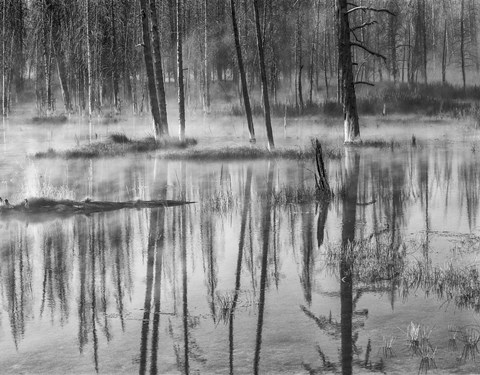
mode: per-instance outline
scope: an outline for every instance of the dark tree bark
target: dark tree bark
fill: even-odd
[[[250,140],[251,143],[255,143],[256,141],[253,121],[251,109],[247,83],[240,42],[235,7],[235,0],[230,0],[231,10],[232,23],[238,64],[240,75],[242,88],[242,92],[248,129],[249,130]]]
[[[88,104],[88,115],[91,116],[92,114],[94,104],[94,96],[92,90],[93,71],[92,70],[91,46],[90,35],[90,0],[85,0],[85,35],[87,59],[87,82]]]
[[[447,55],[447,22],[445,19],[444,28],[443,39],[442,58],[442,84],[446,85],[446,75]]]
[[[271,125],[270,108],[268,92],[268,86],[266,70],[263,44],[262,31],[260,23],[260,18],[259,11],[258,0],[253,0],[254,11],[255,15],[256,34],[257,42],[257,46],[259,54],[262,88],[264,107],[265,122],[268,142],[268,146],[269,150],[273,150],[275,148],[272,129]]]
[[[463,91],[465,94],[466,86],[466,81],[465,60],[465,40],[464,11],[464,1],[466,0],[461,0],[461,7],[460,28],[460,49],[461,67],[462,73]]]
[[[113,100],[113,104],[116,112],[120,112],[120,105],[118,96],[119,90],[118,66],[117,57],[117,42],[116,27],[116,23],[114,7],[114,0],[111,0],[110,4],[111,10],[111,25],[112,41],[111,50],[112,62],[111,60],[112,68]]]
[[[155,136],[158,137],[168,135],[169,132],[166,105],[166,97],[163,77],[162,60],[160,38],[158,27],[156,0],[149,0],[150,6],[150,16],[152,28],[153,42],[153,49],[155,60],[154,66],[155,68],[155,80],[157,93],[157,97],[159,109],[159,126],[155,128]]]
[[[143,53],[147,77],[147,83],[150,99],[150,103],[153,120],[153,124],[155,135],[160,126],[160,115],[155,81],[155,77],[152,54],[151,40],[148,16],[147,0],[140,0],[142,23],[143,49]]]
[[[342,95],[342,101],[344,117],[344,142],[349,143],[357,141],[360,137],[359,122],[357,110],[355,90],[352,63],[352,58],[350,36],[349,16],[347,12],[347,0],[336,0],[338,43],[338,48],[340,76],[340,80]]]
[[[208,60],[208,0],[204,0],[204,83],[203,102],[204,112],[207,113],[210,111],[210,82]]]
[[[6,0],[3,0],[2,15],[2,115],[6,117],[8,113],[7,106],[8,100],[7,102],[6,77],[6,57],[5,59],[6,53]]]
[[[389,45],[390,49],[390,62],[391,72],[394,83],[398,82],[397,81],[398,70],[397,67],[396,44],[396,17],[389,17],[388,26]],[[392,12],[394,11],[395,3],[393,0],[390,0],[389,7]]]
[[[182,0],[176,0],[177,8],[176,20],[177,26],[177,75],[178,93],[179,115],[179,137],[180,141],[185,141],[185,119],[184,84],[183,63],[183,59],[182,22],[183,13],[182,8]]]

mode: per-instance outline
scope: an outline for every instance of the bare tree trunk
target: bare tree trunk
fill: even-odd
[[[256,34],[257,40],[257,46],[259,54],[260,65],[263,97],[264,106],[265,122],[268,142],[268,146],[269,150],[273,150],[275,148],[272,129],[271,124],[270,111],[270,107],[268,93],[268,86],[264,54],[262,33],[261,29],[258,2],[258,0],[253,0],[254,11],[255,15]]]
[[[152,51],[150,31],[148,17],[147,0],[140,0],[142,22],[143,48],[143,52],[147,77],[147,82],[150,99],[150,103],[153,119],[153,123],[155,134],[160,127],[160,117],[157,94],[155,83],[155,76],[152,55]]]
[[[389,38],[391,61],[390,60],[391,66],[391,73],[395,84],[397,81],[397,68],[396,45],[396,31],[395,24],[396,20],[395,17],[389,17],[388,27],[389,29]],[[394,13],[395,1],[391,0],[389,6],[390,10]]]
[[[6,82],[6,57],[5,59],[6,51],[6,0],[3,0],[2,19],[2,116],[8,116],[7,105]]]
[[[177,75],[178,93],[179,115],[179,140],[184,142],[185,138],[185,122],[184,83],[183,65],[182,26],[182,19],[183,15],[182,10],[182,0],[176,0],[177,4],[177,13],[176,18],[177,22]]]
[[[113,99],[113,103],[116,113],[121,111],[118,95],[119,89],[118,67],[117,52],[117,43],[116,26],[114,6],[114,0],[111,0],[110,4],[111,10],[111,19],[112,47],[111,45],[112,51],[111,55],[112,57],[112,62],[111,60],[112,68]]]
[[[210,82],[208,62],[208,0],[204,0],[204,91],[203,104],[204,112],[206,113],[210,112]]]
[[[337,14],[338,45],[339,51],[339,62],[341,77],[342,99],[344,118],[344,139],[345,143],[350,143],[359,139],[360,135],[358,116],[356,102],[355,85],[354,87],[351,49],[350,38],[350,29],[347,8],[347,0],[336,0]]]
[[[64,58],[58,51],[56,47],[54,47],[55,51],[55,57],[57,65],[57,69],[61,88],[65,111],[69,114],[72,110],[72,105],[70,93],[70,89],[68,83],[68,76],[66,70]]]
[[[447,50],[447,21],[445,18],[444,29],[442,55],[442,84],[446,85],[446,76]]]
[[[461,9],[460,30],[460,50],[462,77],[463,87],[463,91],[465,94],[466,88],[466,82],[465,61],[465,38],[464,17],[464,1],[466,0],[461,0]]]
[[[234,35],[237,58],[240,74],[245,111],[250,138],[250,143],[255,143],[256,141],[253,121],[248,90],[245,70],[243,62],[242,52],[240,43],[238,27],[236,18],[235,5],[235,0],[230,0],[231,9],[232,23]]]
[[[160,36],[158,28],[157,11],[155,1],[157,0],[149,0],[150,6],[150,12],[153,40],[153,50],[155,58],[155,77],[157,96],[159,111],[159,121],[158,128],[155,126],[155,137],[163,136],[169,134],[166,104],[166,97],[163,76],[162,61],[160,40]]]
[[[91,52],[90,33],[90,29],[89,25],[90,21],[90,0],[85,0],[85,31],[87,59],[87,81],[88,103],[88,115],[91,116],[93,109],[93,103],[94,97],[92,91],[92,76],[93,74],[92,69]]]
[[[426,16],[426,0],[423,0],[422,20],[423,48],[423,58],[424,82],[426,86],[428,82],[427,77],[427,59],[428,55],[427,44],[427,34],[426,21],[427,23]]]

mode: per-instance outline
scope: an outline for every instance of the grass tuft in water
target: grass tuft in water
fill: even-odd
[[[437,368],[435,360],[436,352],[437,348],[433,349],[430,345],[424,344],[418,349],[418,354],[421,358],[419,368],[418,374],[427,374],[429,370]]]
[[[394,356],[393,345],[396,339],[396,337],[392,336],[388,338],[387,337],[383,337],[383,340],[382,353],[385,358],[393,357]]]
[[[216,149],[203,149],[177,150],[165,152],[161,156],[166,159],[194,160],[198,161],[211,160],[245,160],[268,159],[282,159],[301,160],[312,159],[314,155],[314,151],[309,148],[277,148],[271,151],[265,148],[242,146],[237,147],[223,147]],[[325,151],[327,157],[331,159],[341,159],[343,152],[340,148],[332,148]]]
[[[411,323],[407,326],[406,335],[408,349],[415,355],[422,355],[422,351],[426,352],[425,346],[432,348],[429,340],[432,330],[427,327],[420,324],[416,324],[413,322],[409,322]]]
[[[307,187],[303,186],[299,187],[288,186],[284,186],[277,190],[272,193],[273,202],[275,205],[298,204],[302,204],[315,202],[316,200],[320,199],[321,196],[315,187]]]
[[[117,132],[109,135],[109,140],[114,143],[130,143],[131,141],[132,140],[123,133]]]
[[[57,115],[55,116],[36,116],[31,119],[32,124],[62,124],[68,121],[68,117],[64,115]]]
[[[476,359],[476,355],[480,353],[479,351],[478,344],[480,340],[480,330],[477,328],[467,328],[462,332],[461,339],[464,344],[461,357],[462,360],[466,361],[470,359],[475,362]]]
[[[115,133],[110,135],[109,139],[103,142],[98,142],[76,147],[72,149],[60,151],[51,148],[44,152],[38,152],[33,156],[38,159],[52,158],[73,159],[86,159],[104,157],[109,157],[122,156],[129,153],[142,153],[175,148],[184,148],[197,144],[196,140],[192,138],[188,138],[184,141],[180,141],[175,138],[164,138],[157,140],[153,137],[148,137],[138,140],[133,140],[121,133]]]

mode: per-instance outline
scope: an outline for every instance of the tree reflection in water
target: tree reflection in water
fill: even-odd
[[[472,228],[472,234],[459,237],[473,249],[478,242],[474,232],[478,201],[474,186],[480,186],[476,161],[461,159],[457,164],[452,152],[431,156],[426,150],[415,149],[382,160],[375,154],[353,149],[347,151],[342,165],[332,165],[336,197],[330,202],[323,200],[286,205],[274,199],[281,184],[313,184],[308,174],[298,171],[303,167],[293,163],[278,164],[261,162],[235,166],[216,163],[198,184],[192,166],[187,163],[173,163],[171,169],[151,172],[141,168],[126,177],[138,195],[175,199],[190,198],[199,204],[171,209],[123,211],[29,224],[14,222],[0,224],[2,300],[13,338],[11,346],[22,352],[22,345],[43,321],[58,332],[67,333],[73,324],[77,341],[76,352],[88,361],[90,371],[108,371],[118,343],[124,343],[133,360],[121,358],[129,370],[146,373],[222,371],[226,373],[277,371],[285,360],[277,356],[277,347],[284,343],[292,372],[299,369],[300,357],[305,356],[305,368],[331,370],[341,368],[348,375],[358,366],[371,370],[378,359],[378,338],[370,337],[371,331],[362,328],[365,318],[355,314],[357,307],[374,293],[398,311],[398,296],[407,304],[413,290],[460,308],[478,311],[480,282],[474,267],[454,263],[435,265],[435,246],[441,233],[437,231],[438,196],[442,210],[451,216],[458,204],[466,228]],[[230,203],[214,208],[210,203],[216,193],[228,198]],[[356,350],[371,338],[370,359]],[[95,193],[95,169],[89,162],[90,192]],[[420,241],[405,242],[412,227]],[[329,358],[338,346],[341,353],[341,361]],[[417,251],[421,255],[412,262],[407,251]],[[312,325],[320,328],[319,334],[308,336]],[[335,280],[335,290],[328,291],[330,279]],[[324,362],[319,368],[314,361]]]

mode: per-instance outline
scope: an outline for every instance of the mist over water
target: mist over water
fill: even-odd
[[[413,356],[406,336],[411,322],[430,332],[428,341],[436,351],[435,363],[441,373],[473,373],[477,365],[470,357],[462,361],[462,327],[478,327],[479,296],[475,290],[478,283],[478,215],[479,159],[468,143],[460,141],[433,146],[427,142],[421,147],[347,150],[343,159],[327,161],[328,175],[336,196],[329,202],[314,202],[308,197],[314,184],[313,162],[281,161],[189,162],[134,155],[122,158],[83,160],[31,160],[20,156],[60,144],[66,146],[89,142],[89,127],[43,126],[3,126],[1,177],[0,195],[16,203],[27,197],[41,196],[118,201],[137,199],[183,199],[196,202],[187,206],[155,209],[134,209],[65,218],[37,215],[25,220],[0,218],[1,293],[0,342],[2,373],[72,373],[197,373],[296,373],[325,368],[320,351],[334,370],[353,365],[354,371],[369,372],[363,365],[370,339],[370,368],[382,362],[387,373],[418,373],[421,357]],[[93,127],[98,140],[123,124]],[[458,330],[457,351],[451,347],[452,326]],[[139,122],[135,134],[147,133],[149,124]],[[392,356],[383,347],[393,339]],[[354,239],[358,245],[352,249],[348,242]],[[344,347],[343,358],[339,359],[339,348]],[[217,133],[222,125],[212,125]]]

